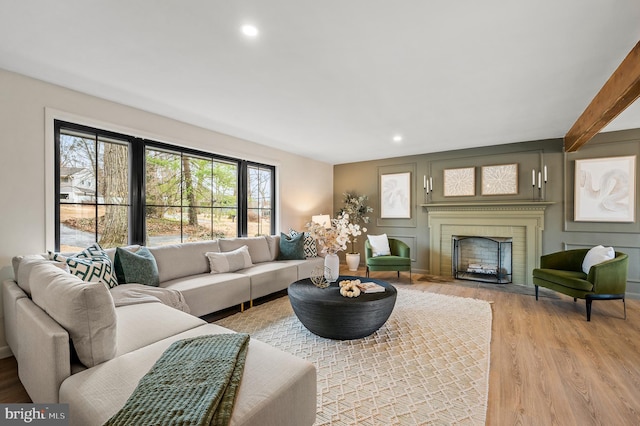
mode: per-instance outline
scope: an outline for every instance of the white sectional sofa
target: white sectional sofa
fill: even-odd
[[[88,283],[60,268],[54,262],[33,256],[16,259],[16,279],[3,282],[3,300],[7,341],[18,362],[19,377],[33,401],[40,403],[69,403],[71,425],[101,425],[122,407],[140,380],[171,343],[181,339],[209,334],[229,333],[233,331],[206,322],[198,317],[284,289],[294,281],[309,276],[314,267],[322,265],[322,258],[278,260],[279,236],[225,239],[152,248],[158,271],[162,295],[144,294],[136,300],[137,289],[144,290],[149,287],[136,284],[126,284],[110,289],[102,283]],[[231,425],[310,425],[315,421],[316,399],[316,368],[308,362],[252,339],[249,344],[245,367],[231,418]],[[253,266],[228,273],[211,274],[205,252],[230,252],[242,246],[248,246]]]

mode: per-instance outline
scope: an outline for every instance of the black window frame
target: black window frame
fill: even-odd
[[[62,128],[83,133],[95,134],[96,138],[105,137],[128,143],[129,149],[129,202],[130,208],[128,234],[128,244],[144,245],[146,233],[146,199],[145,195],[146,153],[146,148],[166,150],[190,156],[210,158],[214,161],[233,163],[237,165],[237,188],[238,192],[236,226],[237,236],[246,237],[248,233],[248,192],[247,188],[249,167],[256,167],[271,170],[271,208],[270,235],[275,233],[276,204],[275,200],[276,178],[276,170],[275,166],[194,149],[176,145],[133,136],[57,119],[54,122],[54,148],[55,174],[54,178],[55,204],[55,250],[60,251],[60,137]],[[184,236],[181,232],[181,241]]]

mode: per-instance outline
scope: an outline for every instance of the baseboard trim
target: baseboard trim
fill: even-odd
[[[13,354],[11,350],[8,345],[6,345],[1,347],[0,348],[0,359],[8,358],[9,357],[13,356]]]

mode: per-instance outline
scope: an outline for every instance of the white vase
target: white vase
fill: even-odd
[[[339,273],[339,258],[337,254],[333,253],[328,253],[325,257],[324,263],[325,267],[325,277],[328,282],[334,282],[338,279]]]
[[[346,256],[346,262],[348,266],[348,270],[351,271],[357,271],[360,261],[360,253],[347,253]]]

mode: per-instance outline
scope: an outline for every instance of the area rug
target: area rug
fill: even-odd
[[[395,308],[387,323],[367,338],[348,341],[337,341],[316,336],[307,330],[297,319],[286,296],[223,319],[215,323],[236,331],[247,332],[254,338],[310,361],[316,366],[318,387],[316,425],[425,425],[429,424],[484,425],[487,407],[492,313],[489,302],[406,289],[399,289]]]

